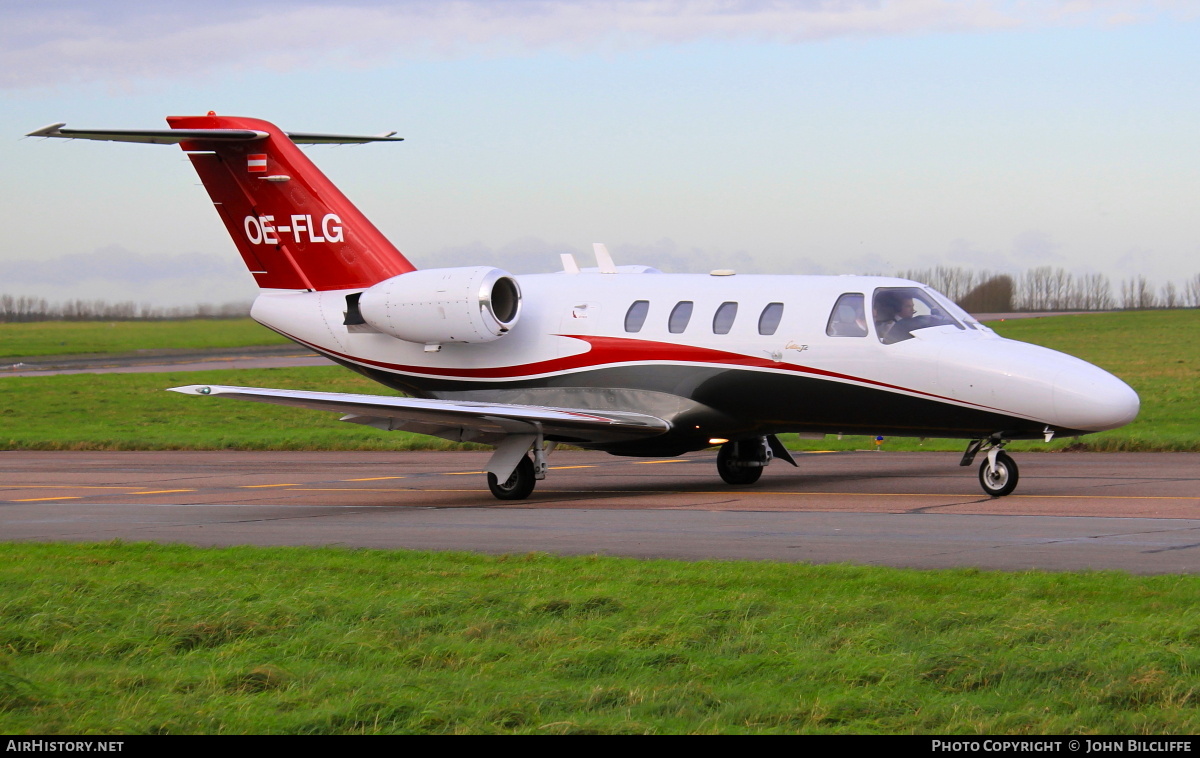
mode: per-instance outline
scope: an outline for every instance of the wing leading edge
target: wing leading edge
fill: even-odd
[[[388,431],[401,430],[441,437],[446,439],[496,445],[497,452],[487,468],[502,481],[510,475],[522,455],[541,440],[582,444],[618,442],[660,435],[671,429],[669,422],[657,417],[638,413],[400,397],[214,385],[190,385],[169,389],[187,395],[214,396],[342,413],[342,420],[371,426]],[[518,446],[520,455],[513,455]]]

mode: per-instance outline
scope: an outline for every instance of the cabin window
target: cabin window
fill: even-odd
[[[966,329],[946,311],[930,293],[919,287],[878,288],[874,295],[872,306],[877,335],[883,344],[892,344],[910,339],[916,330],[941,326],[953,326],[960,330]]]
[[[846,293],[839,297],[831,313],[826,330],[827,335],[837,337],[864,337],[868,334],[865,310],[865,298],[863,293]]]
[[[734,302],[724,302],[718,308],[714,316],[713,323],[713,332],[716,334],[729,334],[735,320],[738,308],[738,303]]]
[[[639,332],[642,328],[646,320],[649,308],[649,302],[646,300],[639,300],[631,304],[625,316],[624,327],[626,332],[633,333]]]
[[[767,305],[760,314],[758,325],[758,331],[760,335],[773,335],[777,330],[781,320],[784,308],[783,304],[778,302],[774,302]]]
[[[684,332],[691,318],[694,303],[691,301],[680,301],[672,310],[670,314],[668,324],[669,332],[673,334],[679,334]]]

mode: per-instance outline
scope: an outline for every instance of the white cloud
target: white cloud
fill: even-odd
[[[164,279],[187,277],[206,278],[224,278],[245,274],[244,266],[240,262],[212,254],[193,253],[170,255],[148,255],[132,251],[116,244],[85,253],[72,253],[49,259],[24,259],[0,261],[0,279],[8,287],[47,284],[71,285],[87,281],[108,279],[135,284],[149,283]]]
[[[1029,266],[1062,265],[1065,257],[1058,251],[1060,246],[1051,235],[1045,232],[1034,230],[1027,230],[1017,235],[1014,239],[1012,245],[1012,258],[1022,265]]]
[[[442,248],[431,254],[407,254],[413,263],[420,268],[443,268],[485,265],[500,268],[515,274],[546,273],[560,270],[560,253],[572,253],[578,255],[578,251],[573,247],[564,243],[551,243],[536,237],[524,237],[497,248],[493,248],[479,241],[467,244]]]
[[[146,255],[113,244],[87,253],[72,253],[50,258],[34,259],[0,260],[0,295],[43,297],[53,302],[75,299],[146,303],[158,306],[190,305],[197,303],[221,303],[253,299],[256,289],[253,279],[235,256],[195,253],[171,255]]]
[[[597,266],[592,250],[565,243],[552,243],[529,235],[494,249],[480,242],[444,248],[432,254],[410,256],[414,264],[421,268],[490,265],[518,274],[547,273],[561,270],[560,254],[571,253],[582,268]],[[728,252],[681,246],[673,240],[664,238],[652,244],[612,243],[607,245],[617,265],[647,265],[668,273],[705,273],[718,268],[732,268],[741,273],[766,273],[746,251]]]
[[[185,3],[168,0],[150,6],[116,3],[52,2],[4,4],[0,10],[0,88],[15,89],[97,81],[120,87],[142,79],[200,77],[215,70],[261,67],[284,71],[319,65],[374,66],[405,58],[511,54],[552,48],[575,52],[717,39],[792,44],[842,37],[899,35],[1005,29],[1077,23],[1105,25],[1143,21],[1162,13],[1194,17],[1192,6],[1177,2],[1141,3],[1124,0],[1029,3],[1006,0],[582,0],[410,0],[392,3],[355,0],[334,3],[268,0],[245,3],[219,2]]]

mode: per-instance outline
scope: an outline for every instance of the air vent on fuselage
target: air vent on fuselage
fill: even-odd
[[[346,295],[346,302],[347,308],[343,325],[350,326],[367,324],[359,309],[359,300],[362,294],[362,292]]]

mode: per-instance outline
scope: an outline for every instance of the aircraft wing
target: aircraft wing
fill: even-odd
[[[404,430],[454,440],[497,445],[511,436],[541,435],[548,440],[571,443],[602,443],[624,441],[658,435],[670,430],[670,424],[661,418],[638,413],[416,398],[214,385],[191,385],[169,389],[187,395],[215,396],[343,413],[343,421],[368,425],[385,430]]]

